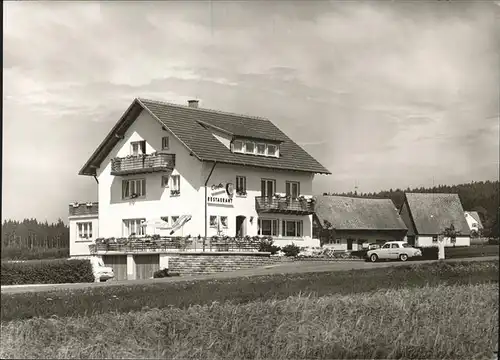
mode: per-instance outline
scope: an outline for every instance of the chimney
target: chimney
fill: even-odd
[[[198,108],[198,105],[199,101],[197,100],[188,100],[188,106],[194,108]]]

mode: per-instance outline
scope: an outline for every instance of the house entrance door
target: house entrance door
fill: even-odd
[[[245,224],[246,217],[244,216],[238,215],[240,216],[236,216],[236,232],[235,236],[238,237],[242,237],[246,236],[246,222]]]

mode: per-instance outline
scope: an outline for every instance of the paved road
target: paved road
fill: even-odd
[[[205,275],[188,276],[157,279],[118,281],[113,281],[102,283],[92,283],[36,285],[1,286],[1,293],[5,294],[9,293],[38,292],[58,290],[77,289],[81,289],[95,287],[133,285],[138,285],[199,280],[221,279],[264,275],[297,273],[320,272],[329,272],[342,271],[356,269],[370,269],[384,267],[391,267],[412,264],[432,263],[438,260],[428,260],[430,261],[406,262],[390,262],[370,263],[362,261],[301,261],[287,262],[251,269]],[[492,256],[488,257],[482,257],[458,259],[451,259],[445,260],[446,262],[467,261],[482,261],[499,260],[499,256]]]

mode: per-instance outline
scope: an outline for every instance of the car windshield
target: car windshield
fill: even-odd
[[[402,247],[407,248],[411,248],[412,246],[407,243],[403,243],[402,246]]]
[[[390,244],[386,244],[382,247],[385,249],[386,248],[390,248]]]

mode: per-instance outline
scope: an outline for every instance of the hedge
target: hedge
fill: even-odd
[[[2,262],[1,267],[1,285],[41,284],[76,283],[94,282],[94,278],[92,266],[89,260],[42,260],[40,261],[31,261],[19,263],[12,263]]]

